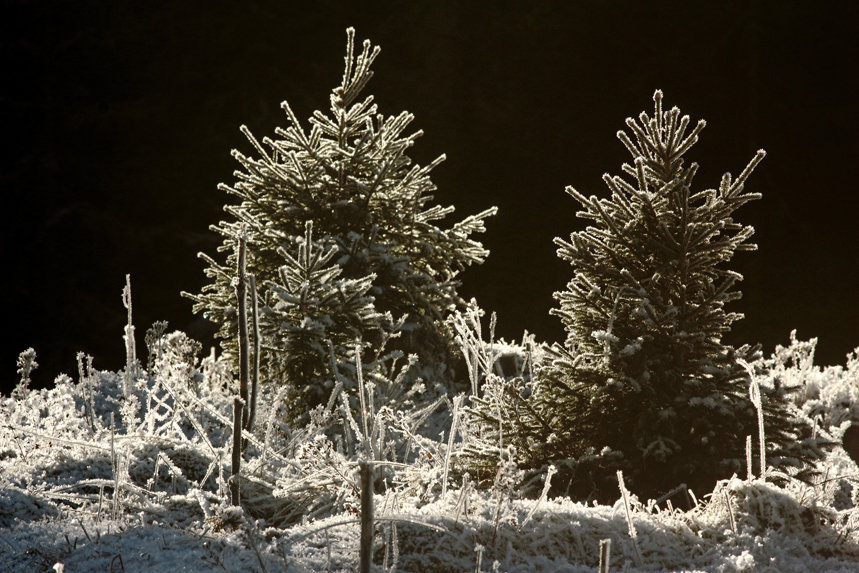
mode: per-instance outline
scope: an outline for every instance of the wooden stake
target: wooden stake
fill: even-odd
[[[359,464],[361,483],[361,526],[360,549],[360,573],[370,573],[374,535],[373,498],[373,474],[372,465],[362,460]]]
[[[600,541],[600,552],[599,573],[608,573],[609,571],[610,552],[611,546],[611,539],[604,539]]]

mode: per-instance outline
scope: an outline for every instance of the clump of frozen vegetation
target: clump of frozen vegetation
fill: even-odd
[[[859,421],[859,348],[842,367],[820,368],[813,363],[815,341],[796,341],[764,360],[750,347],[733,352],[699,333],[729,322],[720,307],[736,277],[729,273],[706,275],[696,286],[707,305],[697,331],[667,328],[683,318],[683,309],[670,311],[670,267],[648,277],[616,272],[612,289],[581,290],[588,273],[578,275],[560,313],[572,334],[567,347],[542,345],[525,332],[521,343],[495,339],[495,313],[487,320],[476,301],[459,301],[453,278],[463,264],[481,261],[486,251],[466,236],[481,229],[485,212],[440,235],[428,222],[449,211],[433,207],[409,223],[386,227],[358,217],[370,235],[335,235],[337,227],[376,199],[385,218],[402,212],[403,190],[412,188],[415,209],[426,201],[428,168],[405,171],[404,151],[414,138],[398,138],[408,115],[373,126],[369,100],[346,109],[369,78],[370,44],[353,63],[351,30],[344,85],[331,97],[335,120],[317,117],[309,137],[294,122],[271,154],[260,161],[239,157],[248,172],[233,190],[244,202],[230,210],[241,222],[219,226],[230,254],[227,267],[208,259],[217,286],[194,299],[221,323],[225,352],[200,359],[202,345],[158,321],[145,333],[146,364],[137,355],[129,278],[121,299],[128,311],[126,368],[117,372],[96,370],[91,357],[79,354],[77,380],[62,374],[50,390],[28,388],[37,363],[33,348],[20,353],[20,385],[0,401],[0,572],[138,570],[259,572],[356,571],[363,521],[369,524],[371,555],[377,571],[467,572],[642,571],[854,571],[859,561],[859,469],[852,458],[853,424]],[[701,411],[713,410],[720,381],[735,391],[719,415],[744,421],[730,438],[745,437],[734,472],[704,488],[677,483],[672,473],[642,475],[619,448],[595,449],[608,423],[646,437],[646,424],[630,425],[632,381],[646,382],[664,355],[675,355],[688,376],[711,394],[681,393]],[[541,387],[565,365],[591,383],[616,370],[611,392],[586,394],[608,409],[601,426],[593,412],[576,417]],[[283,206],[274,199],[260,200],[262,188],[312,199],[318,191],[358,193],[358,205],[337,201],[286,209],[287,231],[263,223]],[[639,200],[670,215],[648,163],[640,158],[625,170],[639,179]],[[602,480],[597,497],[570,486],[579,467],[615,476],[611,492]],[[728,177],[720,190],[692,196],[718,208],[720,196],[743,197]],[[698,232],[738,231],[727,252],[747,238],[748,229],[702,222]],[[661,192],[680,191],[681,208],[692,176],[675,165],[684,185],[671,181]],[[583,428],[593,430],[578,454],[562,447]],[[674,110],[663,117],[648,124],[652,134],[679,121]],[[692,144],[676,134],[669,137],[673,161]],[[587,259],[582,236],[560,246]],[[616,199],[635,188],[611,178]],[[363,493],[372,493],[373,519],[366,519]],[[719,420],[710,424],[709,441],[722,439]],[[446,355],[465,367],[456,370],[437,360]],[[586,199],[594,215],[608,204]],[[651,329],[639,338],[631,336],[642,323]],[[354,131],[338,140],[337,124]],[[453,250],[461,256],[432,267]],[[643,284],[639,290],[623,287],[631,279]]]
[[[542,496],[522,495],[527,476],[515,463],[515,453],[508,443],[487,488],[478,487],[477,478],[456,470],[454,460],[484,441],[464,405],[464,396],[425,398],[397,383],[408,363],[387,354],[345,373],[363,390],[366,417],[348,406],[339,384],[305,427],[291,432],[282,420],[282,397],[264,395],[258,428],[249,434],[238,480],[242,491],[240,508],[230,505],[231,408],[237,385],[223,357],[196,358],[200,347],[181,332],[167,333],[163,322],[150,330],[150,367],[132,364],[130,396],[122,394],[128,372],[99,371],[82,355],[77,381],[63,374],[51,389],[21,392],[0,402],[0,571],[49,571],[57,561],[76,571],[106,571],[121,558],[126,568],[166,566],[201,572],[222,566],[231,571],[280,571],[353,570],[358,560],[359,460],[376,462],[375,559],[389,571],[474,571],[480,561],[480,571],[596,571],[601,540],[612,539],[610,566],[618,570],[751,571],[851,570],[859,559],[857,529],[859,468],[839,446],[819,462],[813,484],[789,478],[780,486],[755,474],[719,481],[712,492],[677,492],[675,502],[689,495],[692,508],[683,512],[668,501],[640,500],[634,490],[628,496],[629,522],[620,490],[612,507],[545,495],[552,475],[531,476]],[[815,417],[818,435],[835,439],[856,419],[854,394],[859,383],[859,360],[852,354],[846,367],[817,367],[810,360],[814,342],[793,342],[759,365],[783,384],[798,387],[797,406]],[[504,365],[523,375],[540,347],[485,340],[478,333],[479,311],[453,315],[479,384],[503,378]],[[443,433],[420,432],[427,420]]]

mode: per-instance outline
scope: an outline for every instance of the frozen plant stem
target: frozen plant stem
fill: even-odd
[[[553,463],[548,469],[545,482],[541,495],[519,527],[520,532],[524,526],[532,517],[538,508],[540,504],[546,500],[548,492],[551,487],[551,478],[557,471]]]
[[[325,530],[326,542],[326,553],[327,565],[326,569],[330,572],[331,566],[331,543],[328,529]]]
[[[236,293],[237,298],[238,320],[239,372],[240,392],[240,398],[244,404],[248,404],[249,358],[249,347],[247,321],[247,281],[246,264],[247,242],[247,227],[243,224],[239,234]],[[241,435],[241,428],[247,428],[248,413],[244,408],[240,411],[242,414],[239,435]]]
[[[727,490],[723,490],[723,497],[730,519],[731,530],[735,536],[737,532],[735,520],[732,507],[731,505],[729,496]]]
[[[90,386],[91,381],[89,377],[84,375],[83,359],[84,353],[78,351],[77,358],[82,402],[84,402],[84,410],[85,418],[93,432],[95,432],[94,419],[94,401],[92,396],[93,392]]]
[[[112,519],[117,519],[119,508],[120,482],[118,458],[115,448],[115,427],[114,414],[112,411],[110,415],[111,427],[111,440],[110,444],[111,452],[111,461],[114,480],[113,503],[113,512]]]
[[[600,541],[600,552],[599,573],[608,573],[609,571],[610,554],[611,544],[611,539],[604,539]]]
[[[753,478],[752,457],[752,435],[747,435],[746,442],[746,451],[747,473],[747,482],[751,482]]]
[[[239,474],[241,466],[241,448],[242,444],[241,433],[241,425],[243,409],[243,403],[240,397],[235,397],[233,407],[233,438],[231,464],[231,476],[229,481],[230,485],[231,503],[234,506],[239,506],[240,501],[239,488]]]
[[[261,344],[259,326],[259,314],[256,283],[254,274],[248,274],[252,309],[252,321],[254,348],[253,356],[254,366],[251,384],[250,395],[249,412],[245,429],[252,431],[255,419],[259,379]]]
[[[629,529],[629,533],[632,539],[633,545],[635,551],[636,565],[640,568],[642,564],[642,560],[639,548],[637,542],[637,535],[632,518],[631,509],[628,498],[628,493],[625,487],[622,470],[618,470],[617,474],[619,485],[623,500]]]
[[[132,369],[136,360],[135,351],[134,328],[132,322],[132,302],[131,295],[130,274],[126,274],[126,285],[123,290],[123,305],[127,308],[128,314],[128,323],[125,330],[125,336],[127,360],[123,391],[124,396],[127,398],[131,392],[131,385]]]
[[[471,485],[469,482],[470,475],[466,472],[463,476],[462,486],[460,492],[460,497],[455,508],[455,512],[454,528],[458,524],[458,520],[461,514],[463,514],[467,520],[468,514],[468,497]]]
[[[740,360],[740,364],[747,370],[750,378],[750,398],[757,411],[759,436],[760,474],[761,481],[765,481],[766,477],[766,464],[764,424],[761,395],[759,385],[751,367],[746,361]]]
[[[32,371],[36,369],[38,365],[35,360],[36,356],[35,350],[32,347],[20,353],[17,364],[19,368],[17,372],[21,375],[21,379],[14,392],[15,396],[22,400],[26,399],[30,382],[30,375]]]
[[[450,458],[453,447],[453,444],[460,416],[460,408],[465,397],[461,394],[453,398],[453,417],[448,442],[448,447],[445,456],[443,477],[442,486],[442,499],[444,499],[446,495]]]
[[[377,459],[372,449],[369,437],[368,424],[368,417],[376,414],[373,412],[368,412],[365,397],[366,392],[362,369],[361,358],[361,345],[359,341],[355,348],[356,371],[358,379],[360,403],[362,423],[363,441],[365,452],[365,456],[372,459]]]
[[[247,238],[246,229],[243,225],[239,238],[236,291],[238,302],[240,396],[234,398],[233,413],[233,447],[232,451],[230,484],[231,502],[233,506],[238,506],[240,502],[239,487],[239,474],[241,465],[242,445],[242,429],[245,425],[244,412],[244,406],[247,402],[248,390],[248,356],[246,290],[246,260]]]

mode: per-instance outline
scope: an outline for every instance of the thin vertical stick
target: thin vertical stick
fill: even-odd
[[[252,312],[252,320],[254,351],[253,356],[254,366],[251,384],[249,412],[246,429],[252,431],[255,419],[259,379],[260,361],[261,343],[259,329],[259,315],[256,283],[254,274],[249,274],[250,289]]]
[[[328,529],[325,529],[326,543],[326,552],[327,564],[326,571],[331,571],[331,543]]]
[[[130,274],[126,274],[126,285],[123,290],[123,303],[128,311],[128,323],[125,330],[126,332],[125,336],[127,360],[123,391],[123,395],[126,397],[130,396],[131,390],[131,385],[132,369],[136,359],[135,351],[134,328],[132,322],[132,304],[131,293]]]
[[[450,457],[453,448],[453,444],[460,416],[460,409],[464,396],[461,394],[454,397],[453,402],[453,418],[448,441],[448,447],[445,454],[444,469],[442,484],[442,500],[445,499],[447,487]]]
[[[697,498],[694,493],[693,490],[689,489],[688,488],[687,493],[690,497],[694,505],[690,508],[693,509],[697,509],[699,505]]]
[[[635,551],[636,563],[639,568],[642,566],[642,560],[639,548],[637,542],[637,535],[632,518],[631,510],[628,498],[628,494],[624,482],[622,471],[618,469],[617,474],[619,482],[619,486],[624,503],[629,529],[629,533],[631,537]]]
[[[231,463],[231,475],[230,482],[231,502],[233,506],[238,506],[240,502],[239,476],[243,446],[242,441],[242,428],[246,426],[246,412],[244,407],[248,400],[248,347],[246,279],[246,258],[247,236],[246,227],[243,223],[239,235],[236,294],[238,301],[238,330],[240,395],[234,398],[233,413],[233,445]]]
[[[87,386],[89,395],[90,407],[90,411],[92,415],[93,431],[95,431],[94,424],[95,417],[94,390],[95,377],[93,373],[92,363],[94,357],[87,355]]]
[[[83,361],[84,353],[78,351],[77,356],[79,374],[81,397],[84,403],[84,409],[85,419],[89,424],[92,431],[95,432],[94,423],[94,410],[91,406],[91,398],[87,391],[89,382],[84,373]]]
[[[374,533],[373,498],[373,476],[372,465],[364,461],[360,461],[359,466],[361,481],[361,524],[360,547],[360,573],[370,573]]]
[[[610,552],[611,548],[611,539],[604,539],[600,541],[600,550],[599,573],[609,573]]]
[[[365,456],[369,458],[376,459],[377,457],[373,451],[369,437],[368,422],[368,417],[373,416],[375,412],[368,412],[365,397],[366,390],[364,381],[361,360],[361,345],[359,341],[355,349],[356,371],[358,379],[362,426],[363,437],[363,441],[365,452]]]
[[[477,564],[476,573],[481,573],[482,558],[485,547],[479,543],[475,545],[475,551],[477,554]]]
[[[759,393],[759,389],[756,380],[754,386],[758,394],[757,404],[756,405],[758,417],[759,440],[760,454],[760,476],[762,481],[766,482],[766,464],[765,441],[765,435],[763,413],[761,401]]]
[[[751,482],[753,478],[752,457],[752,435],[747,435],[746,442],[746,450],[747,472],[747,482]]]
[[[240,503],[239,474],[241,465],[242,442],[241,431],[241,425],[243,410],[243,403],[240,397],[235,397],[233,407],[233,438],[231,464],[231,476],[229,480],[231,497],[231,504],[238,507]]]
[[[536,511],[541,503],[545,501],[548,493],[551,487],[551,478],[557,471],[555,465],[551,464],[548,469],[543,489],[541,494],[537,501],[519,526],[518,530],[521,531],[523,526],[529,521]]]
[[[750,379],[750,398],[757,411],[758,419],[759,438],[760,446],[760,466],[761,470],[760,477],[761,481],[765,481],[766,475],[765,435],[762,402],[760,392],[760,388],[751,366],[745,361],[741,359],[739,363],[745,368],[749,375]]]
[[[223,456],[223,452],[224,448],[219,448],[218,453],[218,481],[219,495],[222,499],[226,494],[225,488],[226,484],[224,478]]]
[[[236,293],[237,297],[238,319],[239,372],[240,390],[240,396],[244,404],[248,404],[249,354],[247,314],[247,283],[246,268],[247,234],[246,225],[242,224],[239,236]],[[242,411],[241,428],[247,427],[247,411]]]
[[[730,521],[731,529],[734,535],[737,533],[735,520],[732,507],[730,501],[730,499],[726,490],[723,490],[723,498],[730,517]]]
[[[114,520],[117,518],[120,489],[120,482],[118,458],[115,449],[115,429],[114,414],[112,411],[110,416],[111,422],[111,459],[112,469],[114,476],[114,484],[112,516]]]

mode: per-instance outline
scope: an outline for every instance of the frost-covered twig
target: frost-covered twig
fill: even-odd
[[[94,400],[92,386],[92,378],[91,374],[92,368],[92,356],[88,356],[88,372],[85,377],[84,372],[83,361],[84,353],[78,351],[77,356],[79,375],[79,383],[81,391],[81,397],[84,403],[84,409],[85,417],[89,424],[92,431],[95,432],[95,417]]]
[[[636,559],[636,565],[641,568],[642,565],[642,559],[637,541],[637,534],[635,529],[630,505],[628,497],[628,493],[625,487],[622,470],[618,470],[617,473],[620,491],[621,492],[624,504],[626,516],[629,528],[629,533],[632,540]]]
[[[456,332],[455,339],[461,350],[468,366],[468,374],[471,384],[472,391],[471,395],[475,397],[479,395],[479,374],[481,372],[489,373],[498,357],[493,348],[496,316],[493,312],[490,321],[490,336],[489,345],[482,340],[482,329],[480,319],[483,314],[475,299],[472,299],[465,312],[455,312],[448,320]]]
[[[723,499],[730,518],[730,524],[732,533],[735,535],[737,534],[736,524],[734,516],[733,510],[727,490],[728,489],[723,489]]]
[[[18,431],[43,441],[75,447],[81,447],[109,452],[110,448],[93,443],[74,440],[54,436],[50,436],[37,432],[26,427],[21,427],[3,426],[12,431]]]
[[[115,449],[115,443],[114,439],[115,433],[115,426],[114,413],[111,411],[110,418],[111,426],[110,424],[111,434],[110,449],[111,467],[114,481],[113,498],[113,505],[112,517],[115,521],[118,515],[118,508],[120,493],[120,474],[118,466],[118,460]]]
[[[471,490],[470,475],[466,472],[463,476],[463,483],[460,492],[460,496],[454,509],[455,513],[454,526],[458,524],[459,517],[463,513],[467,519],[468,513],[468,498]]]
[[[277,414],[280,403],[289,391],[291,389],[287,386],[284,386],[279,390],[271,404],[269,415],[267,422],[264,436],[263,449],[258,462],[259,465],[264,464],[269,447],[275,419]]]
[[[20,382],[13,391],[12,395],[20,399],[26,399],[30,382],[30,373],[37,368],[39,364],[35,361],[36,355],[35,350],[31,347],[19,354],[17,364],[19,368],[17,371],[21,376]]]
[[[448,439],[448,446],[445,455],[444,468],[442,484],[442,500],[446,495],[448,475],[451,454],[460,416],[460,410],[464,396],[460,394],[454,397],[453,402],[453,418]]]
[[[232,506],[240,506],[240,487],[239,478],[242,453],[242,433],[241,429],[242,421],[242,415],[244,403],[240,397],[234,397],[233,415],[234,419],[233,432],[233,437],[231,461],[231,476],[229,479]]]
[[[238,239],[237,268],[235,290],[237,299],[238,317],[238,345],[239,379],[240,387],[239,400],[234,400],[234,423],[233,432],[234,436],[233,459],[233,475],[238,474],[241,461],[241,456],[244,446],[241,437],[241,430],[247,428],[249,392],[249,348],[247,316],[247,287],[246,264],[248,235],[246,224],[242,223]],[[233,493],[233,499],[238,500],[238,492],[236,489]]]
[[[123,304],[128,311],[128,323],[125,330],[126,355],[126,369],[123,388],[123,394],[126,399],[130,397],[132,389],[131,385],[136,358],[136,354],[134,334],[134,327],[132,323],[132,304],[131,293],[130,274],[126,274],[126,284],[123,290],[122,296]]]
[[[600,550],[599,569],[599,573],[609,573],[610,558],[611,540],[610,538],[608,539],[604,539],[600,541]]]
[[[259,379],[261,343],[259,324],[259,313],[255,275],[250,272],[248,275],[250,290],[252,313],[253,340],[254,344],[253,359],[253,370],[251,383],[249,411],[245,427],[248,431],[252,431],[256,415]]]
[[[752,436],[747,434],[746,441],[746,446],[745,450],[746,452],[747,474],[747,482],[750,484],[753,478],[752,455]]]
[[[362,433],[363,443],[365,455],[374,460],[378,459],[378,452],[373,451],[368,430],[368,418],[372,416],[375,420],[375,412],[368,412],[368,407],[367,402],[370,396],[365,397],[367,391],[364,379],[360,355],[361,355],[361,344],[357,343],[355,349],[356,373],[358,380],[358,385],[361,411]]]
[[[750,385],[749,390],[750,394],[750,398],[757,411],[759,438],[760,472],[760,480],[766,481],[766,453],[765,448],[766,446],[764,428],[763,410],[760,392],[760,388],[751,366],[745,360],[739,359],[738,361],[748,372],[750,379]]]
[[[522,527],[529,521],[541,503],[545,501],[549,490],[551,486],[551,478],[557,471],[556,467],[553,464],[549,466],[547,473],[546,478],[542,492],[539,498],[520,525],[519,530],[521,531]]]

